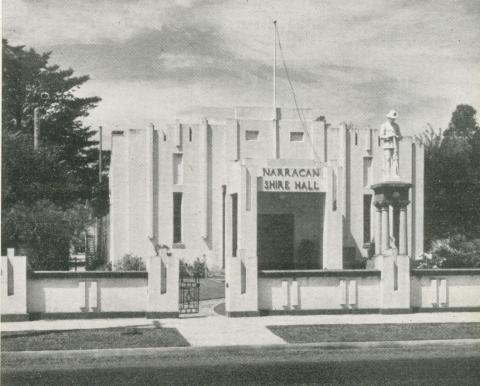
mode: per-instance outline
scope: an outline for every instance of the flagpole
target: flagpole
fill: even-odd
[[[276,25],[277,21],[275,19],[273,22],[274,28],[273,33],[274,31],[274,48],[273,69],[273,109],[274,119],[276,119],[276,68],[276,56],[277,42],[276,37],[277,39],[276,32]]]

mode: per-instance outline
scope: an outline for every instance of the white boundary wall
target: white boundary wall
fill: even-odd
[[[379,310],[381,298],[379,293],[380,273],[371,272],[371,276],[349,275],[333,272],[320,277],[312,276],[303,276],[276,278],[259,278],[259,310],[285,311],[304,310],[329,310],[333,311],[352,310],[369,310],[374,312]]]
[[[147,271],[123,272],[97,271],[76,272],[56,271],[32,271],[27,273],[26,256],[14,256],[13,250],[9,250],[9,255],[1,257],[2,269],[2,321],[25,320],[32,318],[93,318],[133,316],[144,316],[153,318],[178,317],[179,295],[179,263],[176,257],[163,255],[150,257],[147,263]]]
[[[412,288],[411,305],[414,310],[427,311],[434,311],[471,310],[475,309],[480,310],[480,269],[426,269],[424,270],[412,270]]]

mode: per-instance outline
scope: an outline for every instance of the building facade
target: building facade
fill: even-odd
[[[230,257],[253,255],[257,270],[278,270],[341,269],[356,268],[360,259],[374,255],[378,222],[372,185],[381,181],[383,151],[377,129],[355,129],[346,125],[330,126],[321,115],[310,109],[301,109],[302,121],[295,109],[248,108],[204,108],[186,113],[174,124],[137,130],[116,131],[112,133],[112,150],[110,174],[110,261],[114,262],[128,253],[146,257],[154,254],[153,244],[165,244],[178,257],[190,262],[198,258],[205,259],[210,269],[223,269]],[[415,259],[423,252],[423,148],[410,137],[403,137],[400,142],[399,173],[403,182],[411,184],[406,212],[408,227],[406,239],[408,256]],[[399,243],[399,215],[393,205],[390,210],[389,233],[393,243]]]

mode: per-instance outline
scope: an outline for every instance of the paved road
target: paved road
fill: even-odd
[[[480,377],[480,344],[475,344],[449,346],[431,346],[355,348],[322,348],[314,346],[285,346],[254,348],[246,347],[165,349],[106,350],[99,352],[13,353],[2,355],[2,385],[144,385],[149,384],[170,385],[189,384],[226,385],[249,384],[320,384],[363,385],[407,384],[424,385],[477,385]]]

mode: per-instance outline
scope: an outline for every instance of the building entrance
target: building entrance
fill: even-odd
[[[324,193],[298,193],[258,192],[257,207],[257,245],[258,267],[261,270],[315,269],[322,268],[322,253],[324,206]]]
[[[259,268],[263,270],[274,269],[294,269],[294,214],[260,214],[258,217],[257,247],[259,259]]]

